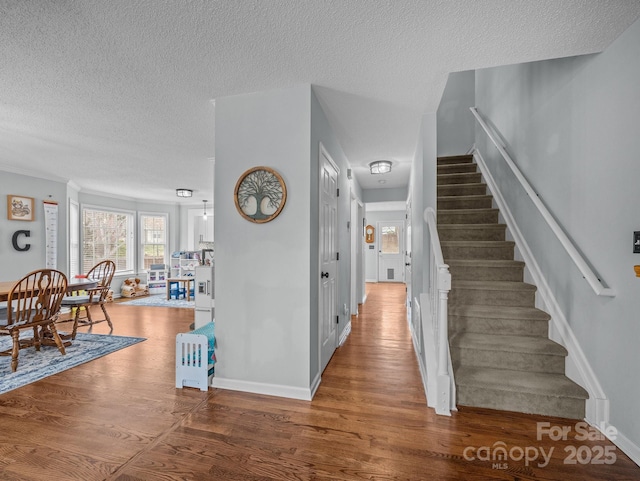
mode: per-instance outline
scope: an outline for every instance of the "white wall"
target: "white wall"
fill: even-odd
[[[475,135],[475,128],[474,119],[469,109],[475,105],[474,85],[475,81],[475,71],[450,72],[437,113],[437,156],[463,155],[473,147]]]
[[[253,385],[257,391],[281,388],[295,398],[296,391],[302,398],[309,388],[310,272],[310,250],[311,236],[309,223],[310,201],[310,85],[288,89],[227,97],[216,100],[216,151],[215,200],[216,264],[216,329],[218,360],[215,383],[247,390]],[[237,212],[233,196],[236,181],[247,169],[261,165],[268,166],[279,172],[288,187],[286,205],[278,217],[271,222],[260,224],[247,221]]]
[[[527,241],[583,350],[610,400],[611,423],[621,431],[620,439],[635,449],[636,461],[640,459],[640,417],[637,412],[640,395],[640,350],[638,344],[640,337],[640,280],[634,276],[633,265],[640,264],[640,255],[632,255],[632,232],[640,229],[640,190],[637,185],[640,177],[638,113],[640,109],[640,25],[638,20],[602,54],[481,70],[476,73],[476,101],[480,111],[503,135],[508,150],[524,174],[556,219],[606,284],[618,293],[613,299],[596,296],[575,267],[523,192],[514,183],[512,175],[482,134],[477,134],[476,143],[498,183]]]
[[[44,268],[46,260],[45,253],[46,245],[43,200],[50,200],[58,202],[58,228],[57,241],[58,245],[57,268],[66,273],[68,265],[67,240],[68,235],[67,212],[67,183],[56,182],[28,176],[6,172],[0,172],[0,202],[4,206],[0,219],[0,281],[11,281],[19,279],[32,270]],[[25,221],[7,220],[7,195],[14,195],[30,197],[34,197],[34,221]],[[28,243],[31,248],[27,251],[15,251],[12,244],[12,235],[19,230],[30,230],[30,237],[19,236],[19,245],[23,247]]]

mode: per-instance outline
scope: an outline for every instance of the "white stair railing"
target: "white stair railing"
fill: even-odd
[[[427,366],[428,372],[435,373],[436,380],[435,385],[436,395],[435,409],[437,414],[450,415],[451,409],[455,409],[455,386],[453,380],[453,374],[450,368],[451,362],[450,357],[448,333],[448,295],[451,288],[451,276],[448,266],[444,262],[437,229],[435,210],[429,207],[424,212],[424,219],[427,225],[430,246],[426,253],[429,258],[429,273],[430,279],[428,296],[429,312],[423,312],[423,330],[430,330],[433,345],[424,348],[435,350],[435,355],[431,358],[435,360],[436,366]],[[427,393],[428,398],[434,393]],[[426,320],[426,315],[431,318]]]
[[[600,279],[594,272],[556,221],[505,149],[493,129],[487,125],[475,106],[470,109],[476,119],[514,174],[552,231],[556,236],[587,282],[598,296],[611,297],[615,297],[615,292],[610,288],[605,287]]]

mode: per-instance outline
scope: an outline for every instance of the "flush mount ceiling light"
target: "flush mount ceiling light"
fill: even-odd
[[[192,197],[193,191],[190,189],[183,188],[180,188],[176,189],[176,194],[178,197],[189,198],[187,197]]]
[[[374,161],[369,164],[371,174],[384,174],[390,172],[392,166],[392,162],[387,160],[380,160],[378,161]]]

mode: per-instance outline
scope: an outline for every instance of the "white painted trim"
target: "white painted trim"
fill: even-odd
[[[575,336],[567,320],[519,228],[480,152],[476,149],[473,155],[485,181],[489,188],[522,257],[542,299],[546,309],[551,316],[551,323],[561,339],[552,339],[561,344],[567,349],[570,359],[575,365],[579,379],[572,379],[583,387],[589,392],[589,398],[586,403],[586,421],[593,425],[601,425],[609,422],[609,401]]]
[[[377,277],[376,279],[366,279],[365,282],[370,283],[378,283]],[[363,298],[363,302],[364,304],[364,300]],[[366,295],[365,298],[366,300]]]
[[[351,326],[351,321],[349,320],[342,331],[339,337],[339,341],[338,346],[342,346],[347,339],[348,337],[351,332],[352,324]]]
[[[526,179],[508,153],[506,152],[505,147],[496,134],[484,121],[480,115],[476,107],[470,107],[472,113],[489,138],[497,149],[547,224],[559,241],[591,287],[598,296],[611,297],[615,297],[615,292],[610,288],[605,287],[600,279],[587,263],[544,204],[538,195]]]
[[[320,385],[321,381],[321,374],[317,373],[311,385],[311,399],[314,397]]]
[[[615,427],[615,432],[617,431],[615,438],[608,437],[611,442],[612,442],[619,448],[636,464],[640,467],[640,446],[635,444],[620,431],[618,427],[612,426],[608,423],[604,425],[606,427],[605,432],[607,431],[611,432],[613,427]]]
[[[309,401],[312,399],[312,388],[302,388],[291,386],[262,383],[224,378],[214,376],[211,385],[216,388],[274,396]]]

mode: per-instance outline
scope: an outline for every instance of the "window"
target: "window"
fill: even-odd
[[[134,227],[134,218],[133,213],[102,210],[91,208],[83,208],[82,231],[82,272],[86,272],[99,262],[108,259],[114,261],[117,273],[134,272],[134,246],[133,241]]]
[[[141,252],[140,257],[142,270],[148,270],[152,264],[167,264],[166,248],[167,232],[167,216],[159,214],[150,215],[148,214],[140,214],[140,236]]]
[[[382,253],[387,254],[397,254],[400,252],[399,239],[399,228],[396,226],[383,226],[381,232],[381,249]]]

